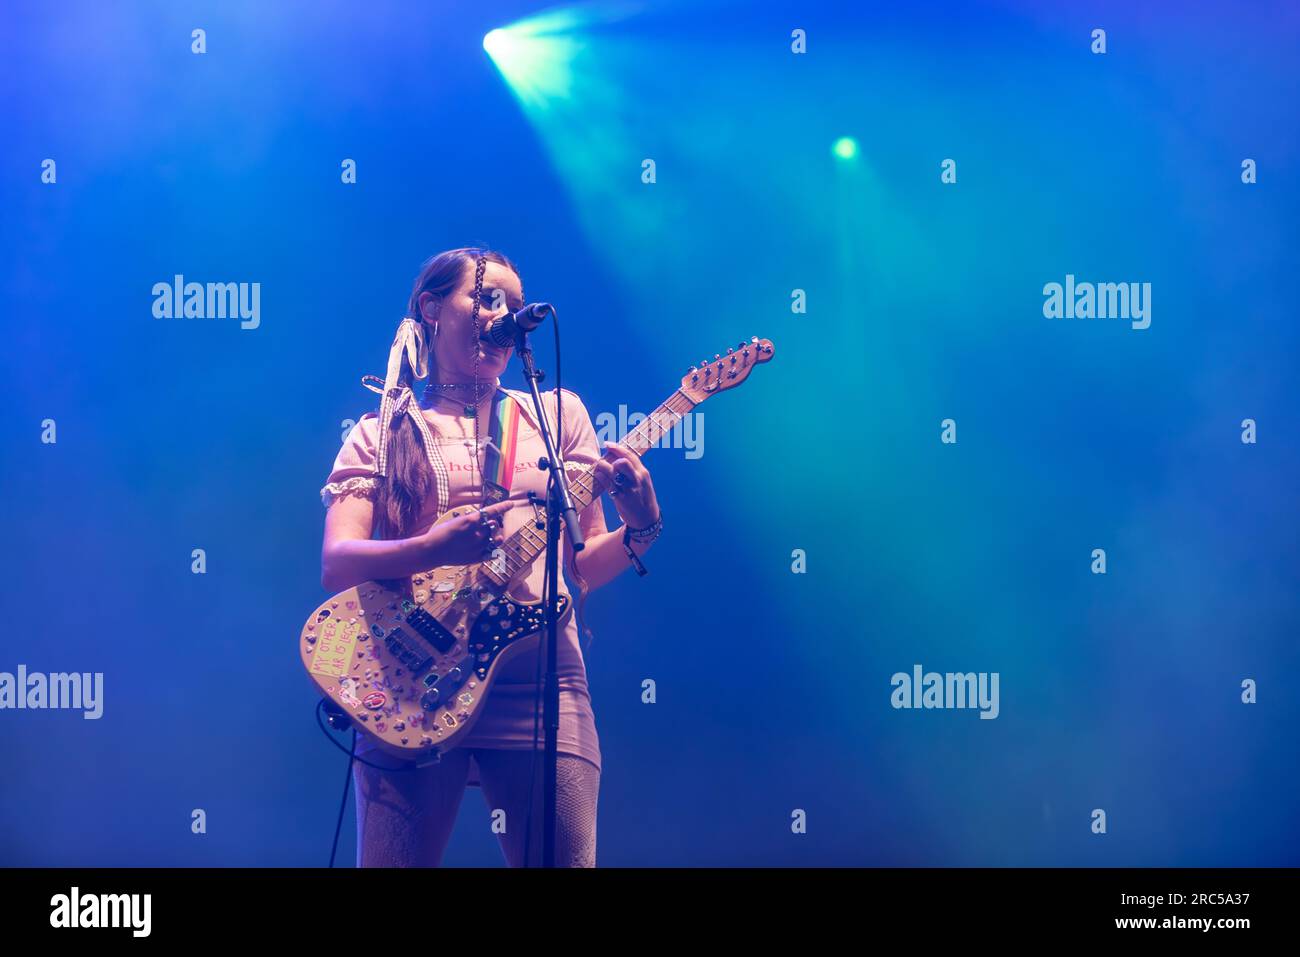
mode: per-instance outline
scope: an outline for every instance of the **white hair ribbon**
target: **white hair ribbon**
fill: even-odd
[[[363,386],[381,395],[376,461],[373,473],[376,477],[387,477],[389,436],[392,419],[405,413],[411,415],[419,431],[436,479],[437,504],[435,514],[441,515],[450,500],[449,479],[442,457],[409,384],[399,385],[402,362],[406,360],[415,378],[425,378],[428,374],[429,348],[422,324],[409,316],[402,319],[398,327],[390,350],[386,374],[382,389],[370,383],[379,381],[376,376],[369,375],[362,378]]]

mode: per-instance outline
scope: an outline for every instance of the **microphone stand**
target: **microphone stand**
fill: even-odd
[[[546,456],[538,465],[550,471],[551,479],[548,483],[545,559],[548,570],[543,598],[544,610],[543,644],[546,652],[546,669],[544,681],[544,772],[543,867],[553,868],[555,850],[559,705],[557,646],[560,549],[559,526],[561,518],[575,555],[585,547],[578,516],[574,506],[560,456],[556,450],[551,424],[546,414],[537,384],[545,373],[536,369],[525,331],[520,328],[516,334],[516,347],[529,388],[546,450]]]

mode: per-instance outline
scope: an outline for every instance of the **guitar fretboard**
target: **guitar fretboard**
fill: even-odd
[[[522,569],[531,564],[545,549],[546,533],[530,519],[501,544],[503,556],[482,562],[481,569],[491,579],[503,587]],[[697,404],[679,389],[651,413],[621,440],[622,444],[639,456],[656,445]],[[567,471],[575,511],[580,513],[606,489],[596,474],[592,463]]]

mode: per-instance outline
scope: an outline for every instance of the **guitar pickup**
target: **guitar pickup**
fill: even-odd
[[[440,652],[445,654],[456,645],[456,638],[438,620],[422,608],[418,608],[406,616],[406,624],[410,627],[422,638],[430,643]]]
[[[386,647],[390,654],[397,659],[400,664],[413,673],[424,671],[432,665],[433,658],[402,640],[402,636],[398,630],[394,628],[384,639]]]

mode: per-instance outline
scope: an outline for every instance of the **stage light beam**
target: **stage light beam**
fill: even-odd
[[[572,11],[556,11],[490,31],[482,40],[485,50],[511,89],[527,109],[541,112],[571,98],[574,85],[573,60],[585,48],[585,42],[577,33],[584,24]]]

